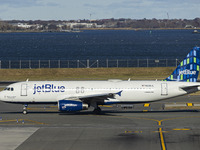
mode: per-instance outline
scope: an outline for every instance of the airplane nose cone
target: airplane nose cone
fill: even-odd
[[[3,92],[0,92],[0,101],[2,101],[4,100],[3,97],[4,99]]]
[[[2,95],[0,91],[0,101],[2,101]]]

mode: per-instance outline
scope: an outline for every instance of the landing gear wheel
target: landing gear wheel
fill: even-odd
[[[26,115],[27,114],[27,110],[23,110],[23,114]]]
[[[27,110],[28,105],[26,104],[24,104],[23,110],[23,114],[26,115],[28,113]]]
[[[93,112],[96,114],[100,114],[101,113],[101,109],[102,108],[99,107],[95,108]]]

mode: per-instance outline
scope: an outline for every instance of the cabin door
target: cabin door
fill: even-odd
[[[164,96],[168,95],[168,88],[167,83],[162,83],[161,86],[161,95]]]
[[[21,96],[27,96],[27,84],[21,84]]]

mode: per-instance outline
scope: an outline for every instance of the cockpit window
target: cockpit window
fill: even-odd
[[[7,86],[4,90],[5,92],[7,90]]]
[[[7,87],[3,90],[6,91],[14,91],[14,88],[12,87]]]

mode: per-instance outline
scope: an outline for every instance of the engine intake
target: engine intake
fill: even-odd
[[[84,104],[84,103],[80,101],[68,100],[59,100],[58,103],[58,107],[59,111],[65,111],[69,112],[74,111],[87,110],[88,108],[88,104]]]

